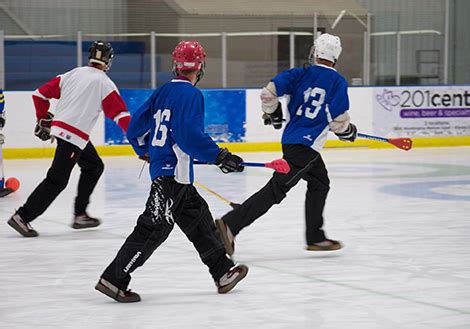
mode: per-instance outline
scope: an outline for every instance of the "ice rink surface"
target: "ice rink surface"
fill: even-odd
[[[37,238],[22,238],[5,224],[15,207],[20,206],[45,174],[51,160],[11,160],[5,162],[6,175],[20,178],[22,185],[20,191],[0,200],[0,296],[0,328],[113,328],[224,328],[330,328],[335,329],[404,328],[470,328],[470,147],[416,149],[406,153],[397,149],[377,150],[359,149],[327,150],[322,153],[330,173],[331,189],[325,210],[326,230],[329,237],[342,241],[346,247],[341,252],[305,252],[303,205],[306,186],[303,182],[295,187],[281,205],[276,206],[238,236],[236,258],[250,267],[249,275],[228,295],[218,295],[210,276],[194,249],[176,225],[168,239],[145,265],[135,272],[130,288],[142,294],[142,303],[119,304],[94,290],[94,284],[134,226],[137,217],[144,207],[149,187],[146,171],[139,181],[138,176],[142,162],[130,157],[105,157],[106,170],[93,196],[89,213],[103,219],[103,225],[95,229],[77,232],[70,228],[72,207],[78,176],[76,168],[68,187],[46,212],[31,224],[41,235]],[[249,168],[242,174],[224,175],[215,167],[198,167],[196,180],[233,201],[240,202],[266,183],[271,174],[270,170]],[[208,201],[215,218],[225,213],[229,207],[205,191],[200,192]],[[267,161],[280,156],[276,153],[244,154],[246,160]]]

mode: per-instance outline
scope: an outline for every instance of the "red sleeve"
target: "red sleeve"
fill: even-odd
[[[53,98],[58,99],[60,98],[60,76],[54,78],[48,82],[37,89],[33,94],[33,100],[36,111],[36,116],[38,120],[42,118],[46,118],[48,117],[47,113],[50,106],[49,99]]]
[[[116,91],[113,91],[105,97],[102,102],[102,106],[105,116],[113,120],[121,127],[123,131],[127,132],[128,126],[131,118],[126,106],[122,98]]]

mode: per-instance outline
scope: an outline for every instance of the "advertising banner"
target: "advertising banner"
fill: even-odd
[[[205,108],[205,131],[217,142],[245,142],[246,101],[246,94],[245,90],[235,90],[209,89],[207,90],[201,90],[204,96]],[[152,94],[154,90],[138,90],[122,89],[121,94],[131,114],[135,112]],[[120,128],[110,119],[106,118],[105,125],[105,143],[109,145],[116,144],[128,144],[128,143]]]
[[[417,137],[458,136],[470,136],[470,86],[418,86],[416,87],[381,87],[373,88],[373,128],[375,134],[393,137],[413,136]]]

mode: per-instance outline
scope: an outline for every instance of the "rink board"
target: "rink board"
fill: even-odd
[[[447,146],[455,146],[470,145],[470,86],[434,86],[388,87],[349,87],[350,113],[353,121],[363,133],[389,137],[411,137],[414,141],[414,147]],[[208,89],[203,91],[205,102],[205,129],[212,138],[220,143],[226,143],[233,151],[280,151],[279,141],[283,130],[275,130],[270,126],[265,126],[261,118],[261,108],[259,99],[260,89]],[[31,96],[33,92],[10,92],[5,92],[7,119],[7,124],[4,130],[6,141],[4,148],[4,157],[9,158],[51,157],[53,153],[53,147],[48,143],[43,142],[36,138],[32,132],[35,124],[35,112]],[[91,135],[91,139],[98,148],[101,154],[108,155],[132,154],[130,147],[118,147],[128,144],[120,129],[112,121],[101,115]],[[151,96],[152,90],[136,90],[122,89],[121,93],[132,114]],[[351,143],[339,142],[331,133],[325,147],[364,147],[383,148],[394,147],[384,143],[362,140]],[[53,100],[50,105],[53,110],[57,102]],[[287,100],[281,99],[285,105]]]

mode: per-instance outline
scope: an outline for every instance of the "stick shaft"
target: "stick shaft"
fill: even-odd
[[[146,164],[145,160],[141,168],[138,178],[139,180],[141,178],[144,168]]]
[[[265,167],[265,163],[247,162],[242,162],[241,165],[252,167]],[[194,160],[194,164],[199,164],[203,165],[210,164],[210,163],[202,161],[196,160]]]
[[[241,164],[245,166],[256,167],[264,167],[267,165],[264,163],[248,162],[242,162]]]
[[[220,199],[220,200],[234,208],[238,205],[234,203],[227,199],[211,189],[200,183],[195,181],[194,184],[195,185],[200,188],[210,193]]]
[[[387,138],[376,136],[364,134],[362,133],[358,133],[357,135],[358,137],[368,139],[380,141],[386,142],[390,141]]]

